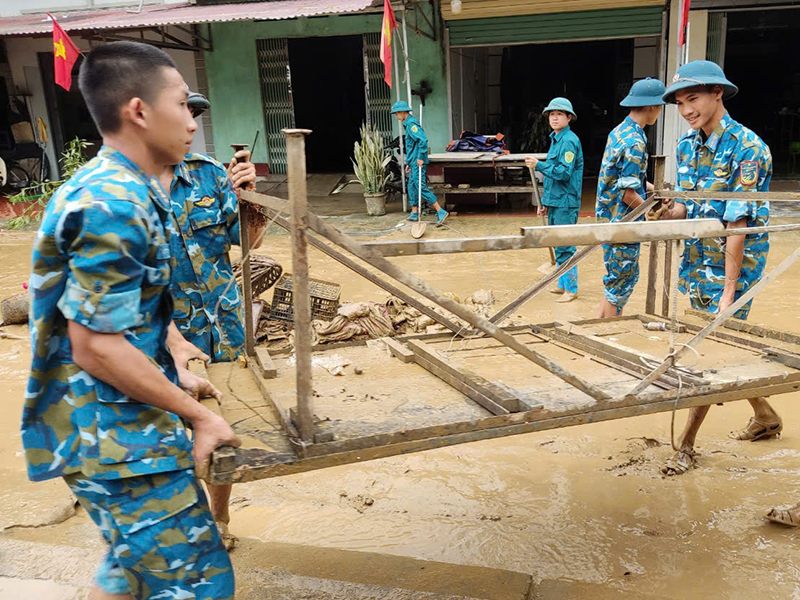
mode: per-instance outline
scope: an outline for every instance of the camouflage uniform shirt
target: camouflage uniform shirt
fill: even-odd
[[[175,222],[170,233],[170,245],[173,272],[171,290],[175,303],[174,321],[185,338],[211,356],[213,362],[234,360],[242,351],[244,344],[244,330],[240,290],[234,279],[229,253],[232,244],[239,245],[240,237],[237,198],[223,167],[211,158],[200,154],[189,154],[183,163],[176,166],[171,189],[171,201]]]
[[[172,413],[135,401],[110,385],[91,376],[74,363],[67,327],[68,319],[99,333],[122,333],[131,344],[145,354],[172,382],[177,383],[175,366],[165,342],[173,307],[169,291],[170,274],[169,249],[164,223],[170,219],[169,202],[159,184],[121,154],[105,147],[56,192],[48,204],[34,245],[30,283],[32,362],[21,426],[29,477],[36,481],[77,473],[96,479],[113,479],[192,468],[191,441],[181,420]]]
[[[699,131],[691,130],[682,137],[678,146],[677,175],[678,189],[739,192],[744,191],[768,191],[772,170],[772,157],[768,146],[753,132],[734,120],[726,113],[710,136],[705,140]],[[725,266],[726,238],[702,238],[686,241],[680,272],[680,290],[689,293],[693,307],[717,313],[725,282]],[[686,206],[687,218],[716,218],[725,224],[745,218],[747,227],[759,227],[769,225],[769,201],[726,201],[707,200],[697,201],[680,201]],[[765,268],[769,246],[768,233],[746,235],[741,271],[736,285],[735,298],[739,297],[761,278]],[[736,313],[736,318],[746,318],[750,308],[749,304]]]
[[[631,189],[644,199],[646,193],[645,186],[648,157],[646,147],[647,141],[643,129],[629,116],[609,134],[601,165],[598,182],[596,212],[597,219],[618,223],[631,209],[622,199],[626,190]]]

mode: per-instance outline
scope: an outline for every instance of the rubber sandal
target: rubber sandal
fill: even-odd
[[[696,466],[696,459],[697,453],[692,450],[678,450],[667,462],[661,469],[662,474],[669,476],[681,475],[687,472]]]
[[[227,552],[229,552],[233,550],[238,542],[238,538],[234,535],[229,532],[228,524],[221,521],[215,521],[218,530],[224,546]]]
[[[800,502],[797,505],[789,509],[772,508],[765,516],[769,521],[790,527],[800,527]]]
[[[783,424],[781,421],[771,424],[765,424],[758,421],[754,418],[751,418],[746,428],[739,432],[731,432],[728,436],[732,439],[740,441],[756,441],[762,439],[766,439],[779,436],[783,428]]]

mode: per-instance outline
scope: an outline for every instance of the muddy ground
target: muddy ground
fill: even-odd
[[[631,598],[800,599],[800,532],[768,524],[762,517],[770,506],[800,501],[800,397],[793,393],[773,400],[787,425],[782,439],[756,443],[730,441],[727,432],[744,426],[751,413],[746,401],[713,408],[698,438],[699,468],[682,477],[664,479],[658,469],[670,455],[670,414],[660,414],[483,442],[234,486],[231,529],[243,542],[233,555],[241,586],[240,598]],[[0,598],[82,599],[102,547],[89,519],[74,508],[62,482],[27,483],[18,430],[29,352],[27,341],[0,338],[0,387],[5,391],[0,417]],[[502,305],[540,277],[537,267],[548,259],[546,250],[399,258],[391,260],[433,282],[436,288],[464,298],[479,288],[490,288]],[[550,294],[541,294],[517,313],[531,323],[593,317],[601,295],[602,258],[598,251],[580,265],[580,298],[571,304],[557,305]],[[797,265],[756,299],[750,320],[800,333]],[[378,219],[349,215],[355,205],[349,198],[315,201],[315,209],[341,229],[382,239],[404,238],[409,232],[394,230],[403,215],[395,211]],[[18,291],[27,274],[32,233],[0,233],[0,298]],[[522,225],[537,224],[535,217],[482,215],[454,216],[446,230],[428,229],[427,237],[515,234]],[[383,299],[383,292],[312,249],[311,277],[342,283],[344,301]],[[261,251],[280,261],[290,272],[289,238],[273,226]],[[798,233],[774,235],[768,269],[800,245]],[[644,289],[640,284],[626,312],[643,311]],[[425,586],[418,577],[426,564],[408,559],[436,561]],[[26,326],[4,327],[6,333],[27,336]],[[336,579],[359,583],[358,589],[335,583]],[[680,413],[676,425],[681,428],[686,413]],[[680,310],[689,305],[681,296]]]

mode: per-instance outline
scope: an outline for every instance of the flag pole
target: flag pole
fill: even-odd
[[[410,107],[411,106],[412,100],[410,76],[409,61],[408,46],[406,20],[406,8],[404,4],[402,18],[403,40],[403,50],[405,62],[405,72],[407,91],[407,99]]]
[[[402,123],[398,120],[396,120],[398,127],[400,151],[400,163],[403,209],[404,212],[408,212],[409,208],[408,203],[408,196],[406,187],[405,168],[404,137],[404,129]],[[399,102],[400,98],[400,82],[398,68],[397,53],[393,50],[392,56],[395,74],[395,79],[394,84],[396,92],[396,97]],[[395,37],[393,34],[392,39],[392,43],[394,46]]]

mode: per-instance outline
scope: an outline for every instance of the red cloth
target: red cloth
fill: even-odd
[[[394,13],[389,0],[384,0],[384,10],[381,35],[380,58],[384,65],[384,80],[391,89],[392,83],[392,30],[397,27]]]
[[[72,69],[80,53],[80,52],[64,30],[59,25],[53,16],[47,13],[53,22],[54,65],[55,79],[56,84],[69,91],[71,86],[71,77]]]
[[[683,0],[682,11],[680,16],[679,33],[679,47],[683,47],[686,42],[686,32],[688,24],[689,15],[691,0]]]

